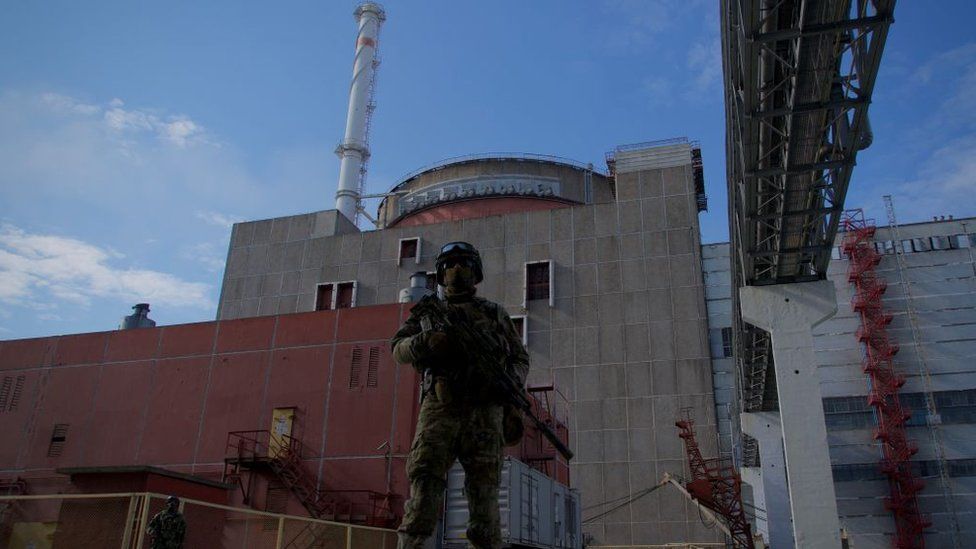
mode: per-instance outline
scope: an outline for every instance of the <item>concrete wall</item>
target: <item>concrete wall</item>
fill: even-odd
[[[905,261],[919,327],[921,355],[930,374],[932,390],[938,393],[976,389],[976,269],[973,259],[976,254],[976,236],[955,239],[957,249],[920,251],[931,238],[969,234],[976,228],[976,219],[907,224],[899,228],[898,240],[923,239],[908,248]],[[862,348],[854,336],[860,322],[849,306],[854,289],[847,282],[848,263],[836,249],[828,274],[837,289],[838,315],[815,328],[815,347],[825,402],[851,396],[863,397],[864,406],[869,389],[867,377],[861,370]],[[895,524],[882,501],[888,492],[887,482],[880,476],[873,480],[840,481],[835,483],[841,524],[853,534],[855,547],[889,547]],[[902,393],[920,393],[924,388],[906,307],[907,301],[894,254],[885,255],[875,272],[889,283],[883,305],[895,316],[887,333],[902,348],[895,359],[896,370],[908,377]],[[948,546],[946,505],[933,462],[935,455],[931,428],[924,426],[925,406],[914,406],[915,427],[908,427],[908,434],[921,448],[913,460],[925,462],[926,486],[920,497],[921,510],[930,514],[934,524],[926,536],[926,543],[939,547]],[[725,243],[703,246],[703,263],[713,357],[721,347],[721,328],[730,326],[729,245]],[[873,439],[873,425],[853,429],[839,424],[846,412],[828,413],[828,437],[835,478],[862,463],[868,473],[880,457],[880,448]],[[976,478],[957,470],[951,481],[955,509],[964,547],[976,545]],[[976,424],[960,422],[940,426],[946,457],[957,465],[976,458]],[[730,359],[716,359],[712,360],[717,404],[734,385],[727,375]],[[879,228],[875,238],[882,250],[891,249],[893,237],[887,228]]]
[[[429,225],[279,242],[268,251],[257,251],[259,259],[269,254],[274,260],[250,261],[256,245],[240,237],[248,230],[235,225],[220,311],[221,319],[313,309],[316,282],[357,280],[357,304],[392,303],[412,272],[432,269],[438,247],[451,240],[467,240],[480,248],[486,271],[479,295],[504,304],[511,314],[527,314],[528,346],[532,361],[529,383],[554,382],[571,403],[571,437],[576,455],[572,467],[573,485],[582,491],[584,508],[627,496],[656,484],[665,472],[686,473],[685,453],[673,423],[683,408],[693,408],[704,454],[716,455],[717,446],[696,202],[689,145],[683,144],[685,164],[657,169],[653,160],[636,164],[641,170],[617,172],[616,201]],[[597,543],[622,545],[717,540],[717,533],[703,525],[696,512],[680,495],[662,489],[583,527]],[[523,307],[525,262],[539,260],[554,262],[553,301],[530,301]],[[420,263],[397,264],[399,239],[415,237],[422,239]],[[584,520],[610,506],[585,511]]]

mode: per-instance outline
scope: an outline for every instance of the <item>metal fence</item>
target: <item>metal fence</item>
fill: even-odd
[[[0,547],[11,549],[100,549],[109,548],[132,549],[151,549],[154,543],[147,531],[148,524],[156,514],[164,509],[167,495],[152,493],[118,493],[114,494],[68,494],[0,496]],[[181,499],[180,511],[186,522],[184,549],[395,549],[396,535],[394,530],[317,520],[305,517],[265,512],[210,503],[191,499]]]

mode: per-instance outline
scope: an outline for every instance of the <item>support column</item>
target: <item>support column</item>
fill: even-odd
[[[833,283],[829,281],[744,287],[740,289],[740,306],[744,321],[770,332],[780,413],[781,428],[796,547],[834,549],[841,547],[836,500],[830,464],[819,377],[814,357],[812,328],[834,315],[837,308]]]
[[[741,430],[758,441],[761,468],[743,468],[742,479],[752,485],[756,501],[755,505],[765,510],[766,524],[765,538],[769,547],[786,549],[794,547],[793,529],[782,436],[782,429],[778,412],[759,412],[755,413],[741,413]]]

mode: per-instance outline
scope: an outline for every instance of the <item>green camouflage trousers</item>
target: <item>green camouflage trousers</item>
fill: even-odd
[[[502,462],[503,439],[502,432],[503,406],[493,405],[470,407],[453,405],[445,391],[429,391],[421,407],[416,433],[407,462],[407,475],[410,482],[410,499],[406,502],[404,516],[400,528],[399,549],[419,549],[434,530],[441,507],[446,484],[446,474],[456,458],[465,470],[465,493],[468,499],[469,517],[467,532],[468,541],[477,549],[497,549],[501,547],[501,538],[498,499]]]

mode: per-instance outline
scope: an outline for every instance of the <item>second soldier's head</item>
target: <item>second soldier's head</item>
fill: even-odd
[[[483,280],[483,269],[480,255],[475,247],[469,243],[460,241],[449,243],[443,246],[435,262],[437,283],[442,286],[458,289],[472,288]]]

